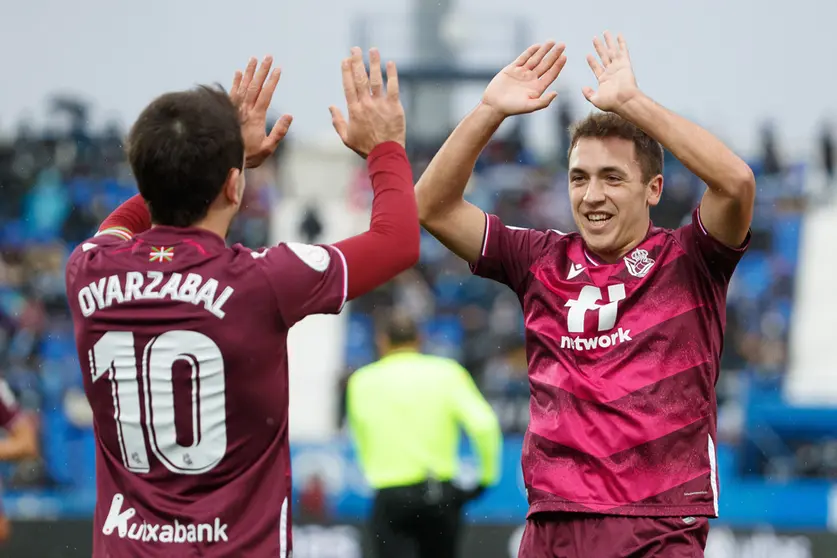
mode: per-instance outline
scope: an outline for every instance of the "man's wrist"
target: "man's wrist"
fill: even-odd
[[[636,116],[640,110],[650,102],[652,102],[651,99],[640,90],[636,89],[635,91],[629,94],[620,102],[619,107],[613,112],[625,119],[633,123],[637,123],[635,121]]]
[[[489,105],[482,101],[480,102],[472,113],[473,117],[478,119],[487,126],[496,128],[500,126],[507,116],[497,109]]]

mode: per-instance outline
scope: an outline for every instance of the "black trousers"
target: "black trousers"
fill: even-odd
[[[463,492],[449,483],[432,482],[379,490],[375,496],[370,525],[370,535],[376,558],[456,558],[460,533],[461,511],[466,499]]]

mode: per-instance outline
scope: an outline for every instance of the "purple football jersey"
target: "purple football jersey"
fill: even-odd
[[[237,245],[230,248],[216,234],[197,228],[156,227],[129,240],[102,234],[76,248],[67,265],[66,280],[86,394],[93,410],[97,450],[97,503],[94,520],[94,557],[288,557],[291,549],[291,478],[288,436],[288,378],[286,340],[289,327],[309,314],[339,312],[346,300],[346,262],[337,248],[289,243],[256,251]]]
[[[524,440],[522,464],[531,513],[555,511],[644,516],[717,516],[718,490],[715,443],[717,407],[715,394],[725,323],[725,304],[728,282],[745,248],[731,249],[711,237],[702,227],[697,209],[690,224],[673,231],[651,226],[643,242],[618,261],[609,265],[587,251],[580,235],[506,227],[496,216],[488,215],[483,252],[473,272],[508,285],[518,294],[524,313],[530,386],[530,424]]]

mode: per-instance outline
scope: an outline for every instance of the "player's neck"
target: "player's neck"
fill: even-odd
[[[213,233],[225,240],[228,233],[230,222],[211,213],[206,217],[193,225],[193,226]]]

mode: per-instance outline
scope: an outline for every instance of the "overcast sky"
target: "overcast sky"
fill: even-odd
[[[29,0],[6,5],[0,24],[0,69],[5,77],[0,92],[0,129],[9,132],[22,114],[42,119],[47,94],[58,89],[81,93],[96,103],[96,123],[113,116],[129,124],[146,102],[163,91],[209,81],[227,83],[233,71],[251,55],[274,54],[285,70],[276,105],[296,116],[292,134],[303,140],[333,141],[327,105],[341,100],[338,62],[355,40],[350,26],[356,15],[384,10],[393,17],[376,21],[376,41],[385,55],[405,63],[412,52],[403,27],[395,28],[386,21],[404,21],[413,3],[388,0],[308,0],[288,3],[274,0],[144,0],[140,2]],[[810,148],[822,117],[837,114],[837,42],[834,31],[837,9],[833,2],[763,0],[703,0],[697,3],[662,0],[571,2],[557,0],[459,0],[452,31],[470,46],[463,55],[498,68],[513,56],[506,23],[516,16],[528,20],[532,41],[553,38],[567,42],[569,63],[560,81],[565,94],[586,111],[579,89],[593,78],[584,60],[594,34],[606,28],[626,34],[641,87],[655,99],[710,126],[743,151],[753,149],[758,124],[768,117],[778,122],[784,147],[798,151]],[[536,139],[549,142],[552,120],[547,114],[533,121]],[[479,97],[478,87],[458,94],[456,112],[462,115]]]

